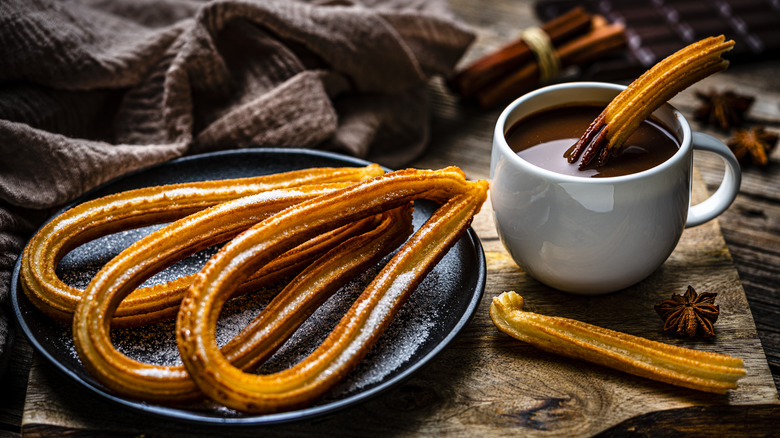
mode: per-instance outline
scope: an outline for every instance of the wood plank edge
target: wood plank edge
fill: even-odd
[[[691,434],[698,436],[741,437],[770,436],[777,434],[777,420],[780,416],[780,402],[770,404],[725,406],[697,406],[653,412],[637,416],[621,423],[597,435],[601,438],[635,436],[675,436],[680,435],[687,436]]]

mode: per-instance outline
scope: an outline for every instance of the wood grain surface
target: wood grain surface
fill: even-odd
[[[50,436],[71,435],[106,436],[256,436],[404,436],[427,435],[466,436],[614,436],[683,433],[724,436],[770,436],[777,433],[774,421],[780,417],[777,388],[780,384],[780,306],[777,288],[780,269],[780,150],[775,150],[767,169],[745,168],[741,192],[735,204],[717,220],[686,231],[671,258],[650,278],[627,291],[598,297],[579,297],[551,290],[531,279],[516,266],[498,241],[488,203],[473,224],[487,254],[488,284],[480,308],[466,330],[428,366],[399,387],[365,403],[330,416],[275,427],[220,429],[160,420],[113,406],[63,377],[34,353],[19,335],[7,371],[0,382],[0,435]],[[722,397],[678,388],[541,352],[496,331],[486,314],[491,298],[506,290],[515,290],[526,298],[530,310],[545,314],[571,317],[613,329],[687,347],[736,355],[745,359],[748,374],[737,389]],[[440,80],[431,83],[432,117],[431,147],[413,166],[433,168],[459,164],[470,178],[488,178],[491,135],[499,110],[483,110],[457,102]],[[780,127],[780,61],[736,67],[694,86],[671,101],[687,116],[697,107],[693,89],[728,88],[758,97],[749,122],[765,124],[775,131]],[[530,1],[506,0],[482,1],[450,0],[455,14],[475,28],[479,37],[467,55],[469,60],[515,37],[519,29],[537,24]],[[683,341],[661,333],[662,322],[651,306],[673,293],[682,293],[689,284],[701,291],[717,292],[721,312],[714,341]],[[717,158],[696,155],[696,197],[700,199],[717,186],[723,169]],[[693,126],[724,140],[728,135]]]

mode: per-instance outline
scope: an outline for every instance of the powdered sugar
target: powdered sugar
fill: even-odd
[[[413,293],[375,345],[358,365],[321,403],[341,399],[386,381],[404,370],[408,364],[425,356],[451,328],[444,321],[450,312],[459,312],[453,306],[454,294],[464,295],[458,290],[462,267],[460,248],[455,247],[436,267]],[[381,269],[382,263],[357,278],[340,290],[315,312],[287,342],[257,372],[270,373],[291,367],[312,352],[327,336],[366,286]],[[78,248],[64,258],[58,271],[65,282],[75,287],[84,288],[89,280],[100,267],[128,245],[160,227],[156,226],[124,232],[102,238]],[[143,328],[112,331],[112,338],[119,351],[136,360],[162,365],[173,365],[181,363],[176,346],[173,320]],[[217,343],[222,346],[249,323],[267,304],[283,285],[274,287],[231,300],[226,304],[219,321],[217,331]],[[212,248],[194,255],[156,275],[143,284],[148,285],[160,283],[197,271],[217,249]],[[75,356],[69,331],[64,329],[63,340]],[[424,213],[415,212],[415,223],[418,228],[424,217]]]

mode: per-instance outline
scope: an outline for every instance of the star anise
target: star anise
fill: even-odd
[[[703,123],[713,125],[723,130],[728,130],[741,124],[745,114],[753,104],[754,100],[752,96],[741,95],[729,90],[724,92],[720,92],[713,90],[707,93],[696,91],[695,96],[702,101],[701,105],[694,113],[694,118]]]
[[[663,301],[654,307],[659,316],[665,321],[664,332],[684,337],[697,337],[708,338],[715,335],[713,324],[717,321],[719,313],[719,306],[714,304],[716,293],[705,293],[697,294],[692,287],[688,286],[686,293],[682,296],[678,294],[673,294],[670,299]]]
[[[779,137],[778,134],[766,131],[765,127],[761,126],[754,126],[748,130],[740,129],[734,131],[732,138],[727,141],[727,145],[731,148],[738,160],[745,162],[749,157],[753,164],[764,166],[768,163],[768,156],[777,143]]]

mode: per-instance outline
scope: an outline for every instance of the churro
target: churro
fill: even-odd
[[[111,342],[109,331],[115,305],[137,283],[150,275],[162,258],[171,257],[164,265],[177,258],[178,249],[174,242],[164,239],[169,231],[181,231],[185,242],[203,238],[201,233],[225,219],[240,220],[241,216],[251,217],[274,203],[269,197],[254,196],[246,200],[236,200],[207,210],[169,225],[170,230],[161,230],[146,237],[120,254],[103,268],[84,292],[85,299],[80,303],[74,316],[73,333],[75,346],[84,365],[103,384],[120,394],[137,399],[170,403],[178,403],[203,397],[184,366],[163,366],[135,361],[115,349]],[[370,217],[356,223],[363,223],[363,233],[354,236],[324,254],[299,275],[240,333],[222,348],[230,361],[243,369],[249,368],[268,357],[305,319],[323,301],[361,270],[367,269],[405,240],[411,232],[411,209],[405,206],[378,217]],[[245,281],[240,287],[247,287]]]
[[[358,169],[305,171],[300,179],[289,174],[272,176],[261,183],[236,180],[133,190],[92,201],[63,213],[41,230],[25,251],[22,283],[33,301],[48,314],[60,320],[72,319],[74,345],[83,365],[97,380],[118,394],[147,401],[175,404],[206,396],[229,407],[251,413],[267,413],[310,404],[345,376],[373,345],[408,296],[466,230],[486,199],[487,181],[469,182],[457,167],[431,171],[409,169],[385,175],[377,165]],[[266,376],[248,373],[270,357],[331,294],[403,244],[361,295],[325,341],[307,359],[282,372]],[[172,221],[129,246],[100,269],[83,292],[67,286],[53,272],[62,255],[80,244],[119,229]],[[159,320],[178,309],[176,336],[183,365],[167,366],[139,362],[122,354],[111,344],[111,327],[140,325]],[[291,274],[297,274],[246,328],[220,349],[215,342],[215,324],[224,303],[230,298]],[[195,252],[228,241],[198,274],[151,287],[137,288],[151,276]],[[426,199],[442,204],[410,239],[412,201]]]
[[[310,404],[343,378],[362,358],[376,341],[407,297],[467,228],[486,198],[487,182],[468,182],[459,169],[449,168],[438,171],[406,170],[380,176],[299,204],[267,219],[236,237],[221,249],[200,272],[182,303],[177,320],[177,339],[183,362],[200,389],[215,401],[243,412],[264,413],[296,408]],[[272,260],[275,256],[321,232],[423,198],[443,204],[399,250],[360,296],[322,344],[304,360],[288,369],[268,375],[249,374],[232,365],[216,346],[216,320],[226,299],[247,274]]]
[[[651,113],[682,90],[708,76],[727,68],[729,62],[722,58],[722,54],[734,47],[734,41],[726,41],[723,35],[704,39],[682,49],[659,62],[631,83],[628,87],[615,97],[592,123],[574,146],[568,160],[572,164],[581,158],[579,168],[585,168],[595,160],[596,167],[605,165],[612,151],[620,148],[626,140]]]
[[[737,388],[737,380],[746,374],[742,359],[726,355],[683,348],[603,328],[567,318],[547,316],[525,311],[523,298],[514,292],[505,292],[493,299],[490,309],[491,319],[500,331],[545,351],[587,361],[646,378],[696,390],[723,394],[728,390]]]
[[[82,295],[82,291],[66,284],[58,277],[55,270],[61,258],[71,250],[84,243],[118,231],[176,220],[216,204],[240,197],[281,188],[324,183],[344,184],[384,173],[378,165],[372,165],[360,168],[325,168],[309,169],[249,178],[176,184],[136,189],[103,197],[83,203],[62,213],[43,226],[28,243],[22,256],[20,275],[22,287],[29,299],[47,315],[59,321],[71,322],[72,314]],[[192,277],[185,277],[167,284],[140,289],[119,306],[115,322],[122,326],[142,324],[170,316],[176,311],[178,299],[190,283]],[[147,315],[139,318],[133,317],[139,313]],[[289,206],[280,204],[279,209]]]

